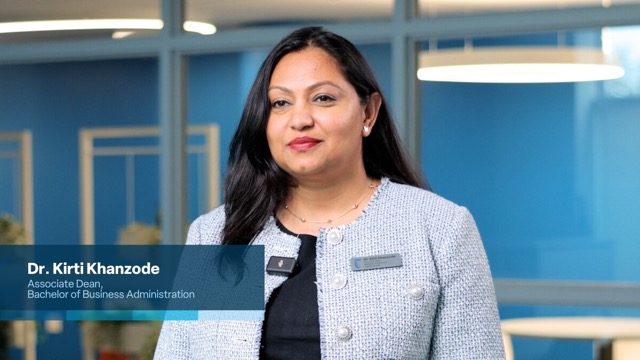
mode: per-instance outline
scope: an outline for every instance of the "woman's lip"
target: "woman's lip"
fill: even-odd
[[[310,149],[314,147],[322,141],[319,140],[314,138],[308,137],[298,137],[289,142],[288,146],[294,150],[301,151],[309,150]]]

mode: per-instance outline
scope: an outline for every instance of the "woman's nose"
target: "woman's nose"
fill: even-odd
[[[290,122],[291,127],[297,130],[302,130],[309,127],[314,123],[312,114],[308,105],[304,104],[298,104],[294,105]]]

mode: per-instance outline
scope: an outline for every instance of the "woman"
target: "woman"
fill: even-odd
[[[265,321],[165,322],[159,341],[156,359],[500,359],[504,357],[494,290],[486,257],[475,223],[467,210],[431,193],[404,155],[386,103],[368,65],[355,46],[342,37],[312,26],[294,31],[277,45],[264,62],[251,89],[237,132],[233,138],[225,187],[225,205],[195,220],[188,235],[188,244],[252,244],[265,246],[265,263],[272,259],[296,259],[298,266],[289,273],[266,273],[265,278]]]

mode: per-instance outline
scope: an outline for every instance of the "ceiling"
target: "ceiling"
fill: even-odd
[[[213,24],[221,31],[232,28],[247,26],[294,23],[307,21],[324,22],[336,22],[390,19],[393,9],[393,0],[205,0],[185,0],[185,10],[187,20],[208,22]],[[154,0],[18,0],[2,0],[0,12],[0,22],[47,20],[120,18],[143,18],[147,19],[160,18],[160,0]],[[420,15],[429,17],[515,10],[588,6],[616,5],[626,3],[640,3],[640,0],[419,0]],[[76,31],[51,34],[0,34],[0,44],[39,40],[111,37],[111,31],[101,31],[81,32]]]

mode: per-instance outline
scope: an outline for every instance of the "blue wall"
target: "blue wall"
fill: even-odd
[[[8,66],[0,67],[0,131],[17,131],[28,129],[32,131],[33,138],[34,184],[34,217],[36,242],[45,244],[79,243],[79,197],[78,132],[81,127],[140,125],[157,124],[157,65],[155,60],[141,59],[125,61],[106,61]]]
[[[423,105],[422,157],[434,191],[468,207],[474,215],[484,236],[492,263],[494,275],[500,277],[537,278],[536,269],[527,263],[536,259],[503,258],[500,253],[514,246],[521,250],[536,239],[553,237],[562,238],[582,236],[585,230],[580,224],[581,216],[573,187],[575,180],[573,121],[574,115],[573,84],[535,85],[427,83],[423,85]]]
[[[422,84],[422,160],[434,191],[470,209],[478,224],[488,254],[494,277],[557,280],[640,282],[640,263],[636,260],[640,254],[638,213],[640,169],[640,99],[618,99],[606,97],[599,82],[567,84],[470,84],[430,82]],[[516,339],[514,345],[516,359],[591,359],[592,343],[588,341],[558,341]],[[638,309],[508,306],[500,306],[501,317],[592,315],[596,316],[639,316]]]
[[[30,129],[33,135],[34,187],[34,217],[36,242],[42,244],[79,244],[79,202],[78,131],[81,127],[139,125],[151,125],[157,123],[157,65],[155,60],[141,59],[122,61],[106,61],[9,66],[0,66],[0,131],[16,131]],[[45,334],[37,350],[41,358],[47,358],[47,354],[64,354],[67,359],[80,359],[79,330],[74,322],[65,323],[65,330],[61,335]],[[122,213],[113,212],[103,219],[105,224],[116,222]],[[106,188],[113,179],[99,177],[97,181],[107,181]],[[117,228],[109,227],[110,234],[115,237]],[[103,234],[97,226],[97,234]]]

